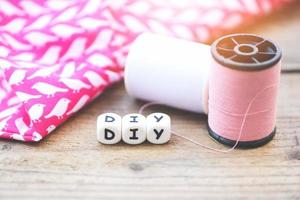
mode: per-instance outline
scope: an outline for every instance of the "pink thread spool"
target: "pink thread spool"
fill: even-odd
[[[274,137],[276,130],[275,126],[276,116],[276,100],[280,77],[281,61],[281,50],[272,42],[256,35],[244,34],[225,35],[214,42],[211,48],[212,58],[212,64],[210,69],[209,84],[208,117],[208,124],[209,134],[221,143],[232,146],[238,141],[237,146],[248,148],[260,146],[270,141]],[[243,119],[250,103],[250,108],[243,125]],[[242,126],[243,128],[239,140],[238,136]]]

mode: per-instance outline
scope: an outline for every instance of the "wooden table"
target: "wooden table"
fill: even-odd
[[[279,99],[277,123],[277,133],[273,141],[260,148],[248,150],[236,150],[229,154],[212,153],[180,138],[173,137],[170,143],[166,145],[156,146],[149,144],[134,146],[122,144],[110,146],[105,146],[98,143],[95,137],[96,118],[98,114],[105,112],[115,112],[122,115],[127,113],[136,112],[142,103],[134,100],[127,95],[121,82],[110,89],[41,142],[36,144],[27,144],[4,140],[0,140],[0,199],[106,199],[195,199],[207,199],[211,198],[224,199],[300,199],[300,72],[300,35],[300,4],[251,28],[247,28],[247,32],[262,34],[278,42],[284,50],[284,64]],[[164,107],[156,107],[147,111],[151,112],[158,109],[171,115],[174,129],[188,137],[214,147],[221,148],[225,147],[212,141],[208,136],[206,125],[206,116],[194,114]]]

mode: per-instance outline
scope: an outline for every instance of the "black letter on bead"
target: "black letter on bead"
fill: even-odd
[[[132,117],[132,121],[129,122],[138,122],[136,119],[139,117],[137,116],[130,116],[131,119]]]
[[[106,140],[110,140],[114,139],[115,135],[115,133],[109,129],[106,129],[105,127],[104,132],[105,133],[104,136]]]
[[[159,132],[155,129],[153,129],[156,134],[156,139],[158,140],[161,136],[164,130],[165,129],[161,129]]]
[[[139,138],[136,136],[136,131],[137,133],[138,129],[130,129],[130,131],[134,134],[130,137],[129,138],[129,139],[136,140]]]
[[[163,117],[164,116],[158,117],[154,115],[154,117],[156,120],[156,122],[159,122]]]
[[[105,116],[105,122],[114,122],[115,120],[115,118],[111,116],[107,116],[109,115]]]

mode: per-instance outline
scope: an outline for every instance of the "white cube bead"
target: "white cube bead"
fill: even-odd
[[[142,115],[132,113],[134,114],[129,114],[124,116],[122,119],[122,138],[125,143],[130,144],[139,144],[143,143],[146,139],[146,118]]]
[[[97,139],[100,143],[107,144],[115,144],[121,141],[122,133],[121,135],[122,125],[122,118],[118,115],[114,113],[106,113],[99,115],[97,119]]]
[[[171,121],[170,117],[166,114],[162,113],[153,113],[147,116],[147,139],[150,143],[157,144],[162,144],[166,143],[170,140],[171,136]]]

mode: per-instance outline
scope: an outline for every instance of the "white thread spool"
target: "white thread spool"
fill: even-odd
[[[211,59],[210,46],[204,44],[187,41],[149,33],[143,33],[132,43],[125,65],[125,86],[128,94],[136,98],[150,101],[159,102],[174,107],[194,112],[203,113],[207,113],[207,85],[208,71],[211,64]]]

